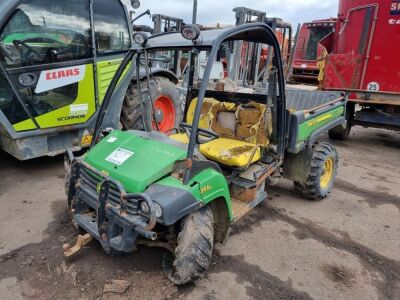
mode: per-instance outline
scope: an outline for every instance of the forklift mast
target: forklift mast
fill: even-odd
[[[256,58],[261,57],[262,50],[260,46],[254,43],[245,43],[242,41],[235,41],[233,48],[233,52],[230,59],[228,59],[228,63],[230,71],[229,74],[229,78],[234,82],[240,82],[243,86],[247,86],[251,84],[255,84],[258,80],[259,59],[250,59],[251,57]],[[259,22],[265,23],[266,17],[266,12],[256,10],[244,7],[237,7],[232,10],[235,12],[236,26],[250,23]]]
[[[184,24],[183,19],[178,18],[160,14],[155,14],[151,17],[154,25],[154,28],[152,32],[153,35],[158,34],[170,32],[180,32]],[[182,51],[175,51],[167,53],[157,53],[160,55],[167,55],[170,59],[170,63],[163,63],[162,67],[168,69],[174,73],[179,79],[181,76],[181,70],[180,66],[182,57]]]
[[[160,14],[155,14],[152,16],[152,20],[154,24],[154,29],[153,34],[157,34],[169,32],[179,32],[184,24],[183,19],[168,16]]]

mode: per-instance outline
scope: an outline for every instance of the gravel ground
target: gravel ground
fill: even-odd
[[[62,157],[40,159],[22,163],[0,152],[0,204],[0,299],[7,299],[169,299],[182,298],[197,299],[400,299],[400,134],[387,131],[357,128],[353,131],[350,142],[335,142],[341,158],[339,175],[335,189],[328,199],[321,202],[308,202],[296,196],[291,183],[283,180],[276,186],[269,189],[269,199],[264,205],[256,209],[234,226],[228,242],[224,245],[218,245],[214,252],[213,263],[205,278],[193,286],[175,287],[163,276],[161,265],[163,250],[152,248],[141,248],[135,254],[118,258],[106,256],[97,242],[91,242],[78,256],[67,260],[63,257],[61,247],[65,241],[73,241],[76,233],[66,211],[66,199],[63,189],[64,170]],[[112,280],[127,280],[130,285],[123,295],[104,293],[104,285]]]

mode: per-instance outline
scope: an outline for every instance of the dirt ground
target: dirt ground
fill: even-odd
[[[175,287],[164,277],[161,265],[163,250],[152,248],[141,248],[135,254],[123,257],[110,257],[104,254],[98,243],[92,242],[77,256],[71,259],[64,259],[61,248],[64,241],[73,242],[76,233],[66,211],[66,199],[63,189],[63,157],[47,158],[21,163],[2,153],[0,159],[0,299],[173,299],[400,299],[400,134],[387,131],[357,128],[353,131],[350,142],[335,142],[341,158],[339,175],[335,189],[329,198],[321,202],[308,202],[294,195],[292,184],[284,180],[269,190],[269,202],[251,213],[235,226],[227,243],[216,247],[212,265],[206,277],[193,286]],[[103,293],[105,283],[116,279],[128,280],[131,287],[122,295]]]

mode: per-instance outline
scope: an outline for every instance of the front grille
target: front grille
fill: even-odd
[[[79,179],[81,185],[90,190],[97,195],[97,186],[104,180],[83,166],[81,168]],[[110,187],[108,199],[107,203],[115,207],[119,206],[120,202],[120,193],[118,189],[114,184],[110,183]],[[127,213],[130,215],[138,215],[138,206],[139,208],[138,200],[132,199],[128,199],[126,206],[127,206]]]

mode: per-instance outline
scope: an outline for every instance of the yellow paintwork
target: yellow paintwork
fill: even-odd
[[[309,122],[308,121],[308,126],[311,127],[316,125],[329,119],[333,117],[332,114],[328,114],[324,115]]]
[[[27,120],[21,122],[13,125],[14,128],[17,132],[24,131],[32,130],[36,129],[36,125],[34,123],[31,119],[27,119]]]
[[[219,138],[205,144],[200,145],[199,151],[207,158],[211,160],[222,164],[227,166],[236,167],[244,167],[248,165],[251,158],[253,156],[251,163],[254,163],[260,160],[262,155],[260,147],[256,145],[242,141],[224,138]],[[183,134],[176,134],[169,137],[183,143],[188,144],[189,140],[186,134],[182,133]]]
[[[331,157],[327,159],[324,164],[323,173],[320,178],[320,182],[321,188],[325,189],[328,188],[333,176],[334,170],[334,163],[332,158]]]

